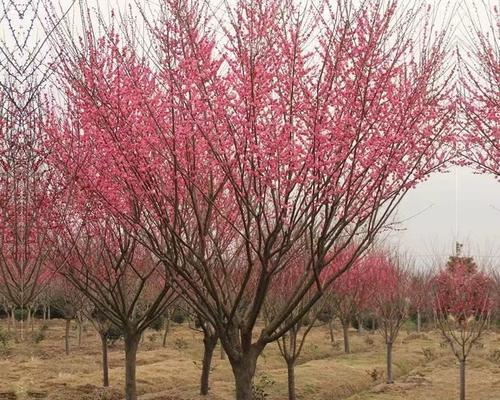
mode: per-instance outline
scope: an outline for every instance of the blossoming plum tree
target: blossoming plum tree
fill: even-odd
[[[448,101],[448,80],[443,74],[446,40],[443,35],[424,36],[425,44],[421,53],[407,26],[427,18],[423,9],[400,13],[395,2],[368,1],[358,8],[346,1],[331,5],[326,2],[304,9],[294,2],[278,0],[241,1],[227,5],[223,20],[210,13],[207,3],[171,0],[163,2],[158,19],[148,21],[159,56],[153,59],[139,57],[133,41],[121,42],[112,29],[99,40],[90,29],[81,42],[61,35],[58,71],[67,104],[48,126],[63,160],[62,164],[82,192],[93,194],[135,239],[154,253],[180,292],[201,317],[215,327],[234,372],[237,400],[250,400],[257,359],[266,345],[281,337],[304,316],[322,296],[326,288],[354,263],[386,222],[407,191],[431,173],[444,167],[451,154],[447,145],[454,112]],[[282,306],[256,335],[256,323],[278,273],[286,274],[298,243],[306,243],[301,271]],[[356,239],[351,256],[326,281],[318,279],[322,272]],[[301,300],[312,291],[306,303]]]

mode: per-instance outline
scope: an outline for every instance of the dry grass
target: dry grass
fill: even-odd
[[[355,400],[401,400],[434,399],[445,400],[457,398],[458,367],[449,349],[440,347],[440,336],[434,332],[419,335],[402,333],[394,355],[396,381],[395,385],[384,385],[380,372],[384,370],[384,346],[379,336],[371,336],[375,343],[370,345],[366,334],[360,336],[353,331],[351,337],[352,354],[342,355],[342,345],[336,348],[330,344],[326,329],[319,328],[312,332],[305,346],[300,364],[296,369],[297,394],[299,399],[326,400],[344,399]],[[76,347],[76,331],[72,331],[73,350],[69,356],[64,355],[63,323],[52,320],[45,340],[38,344],[28,340],[23,343],[8,342],[8,351],[0,354],[0,399],[25,399],[44,398],[54,400],[117,400],[122,398],[123,372],[123,352],[121,343],[110,349],[110,380],[113,388],[105,391],[99,388],[101,380],[100,349],[98,338],[90,326],[84,335],[81,348]],[[166,349],[161,347],[161,333],[147,332],[138,355],[138,389],[144,400],[181,400],[200,399],[198,388],[202,350],[201,335],[185,326],[173,326]],[[468,398],[472,400],[498,400],[500,388],[500,357],[496,358],[495,353],[500,347],[500,335],[490,332],[483,341],[484,347],[475,351],[468,367]],[[287,399],[286,370],[275,345],[269,345],[260,360],[255,382],[264,388],[270,400]],[[209,400],[228,400],[234,398],[234,388],[231,370],[227,360],[222,360],[215,352]],[[427,348],[427,358],[422,350]],[[374,380],[370,373],[379,379]]]

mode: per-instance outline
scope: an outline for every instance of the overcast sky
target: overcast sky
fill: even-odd
[[[390,234],[389,240],[414,257],[419,266],[432,266],[436,257],[441,259],[451,254],[456,240],[464,244],[464,252],[475,256],[478,263],[490,265],[496,263],[500,266],[500,183],[491,176],[482,174],[476,174],[469,168],[455,167],[445,174],[435,174],[416,188],[403,200],[395,220],[403,221],[397,230]]]
[[[491,265],[496,263],[500,266],[500,183],[491,176],[475,174],[471,169],[455,167],[445,174],[436,174],[413,190],[403,201],[395,219],[403,222],[389,235],[388,240],[415,258],[417,264],[423,266],[435,263],[435,257],[445,258],[452,253],[455,241],[463,242],[465,252],[476,257],[477,261]],[[451,0],[448,10],[454,10],[452,21],[455,26],[454,35],[458,45],[464,45],[467,34],[470,30],[467,15],[471,12],[470,8],[477,4],[479,10],[481,25],[488,26],[483,10],[499,4],[499,0]],[[9,9],[10,17],[15,19],[15,11],[11,4],[16,3],[26,8],[40,3],[15,0],[11,2],[3,2],[4,9]],[[131,0],[98,1],[104,12],[110,3],[112,8],[125,7]],[[6,18],[1,19],[0,39],[13,43],[6,35],[10,35]],[[16,35],[21,38],[30,25],[26,17],[22,24],[17,23]],[[71,18],[79,19],[79,13],[77,8],[67,15]],[[74,0],[61,0],[62,9],[66,9]],[[437,13],[437,24],[448,14],[444,11]],[[445,1],[433,0],[428,3],[440,4],[443,9]],[[97,4],[95,0],[88,0],[89,5]]]

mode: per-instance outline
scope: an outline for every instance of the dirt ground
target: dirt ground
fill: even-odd
[[[351,332],[352,354],[343,355],[341,335],[337,333],[337,345],[331,345],[327,328],[319,327],[310,334],[296,370],[297,399],[310,400],[453,400],[458,398],[458,366],[449,348],[440,346],[441,339],[437,332],[428,332],[418,335],[409,331],[403,331],[395,348],[394,363],[396,382],[391,385],[384,384],[384,347],[380,337],[375,334]],[[0,399],[105,400],[122,400],[123,368],[123,351],[121,342],[110,348],[110,390],[101,390],[101,357],[98,337],[89,324],[83,335],[81,347],[77,348],[76,329],[71,330],[71,355],[64,355],[64,331],[62,322],[53,320],[49,325],[45,340],[35,344],[31,339],[31,331],[26,332],[30,338],[23,343],[8,342],[6,350],[0,345]],[[137,376],[138,390],[143,400],[178,400],[201,399],[198,392],[202,350],[201,334],[184,325],[172,326],[164,349],[161,344],[161,333],[148,331],[139,350]],[[500,400],[500,334],[489,332],[473,352],[467,369],[468,400]],[[286,369],[275,344],[270,344],[260,359],[254,384],[272,400],[283,400],[287,398]],[[211,378],[211,395],[205,398],[212,400],[228,400],[234,398],[234,388],[231,370],[227,360],[221,360],[219,348],[215,353]],[[35,335],[39,328],[35,325]]]

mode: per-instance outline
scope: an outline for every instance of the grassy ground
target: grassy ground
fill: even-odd
[[[396,384],[384,385],[384,345],[377,335],[351,333],[352,354],[342,354],[341,335],[337,332],[338,346],[332,346],[327,329],[319,328],[311,332],[296,370],[297,395],[302,400],[334,400],[338,399],[359,400],[449,400],[457,398],[458,366],[449,349],[440,346],[441,338],[435,331],[419,335],[402,331],[395,349],[394,360]],[[113,400],[122,398],[121,388],[123,384],[123,351],[120,342],[110,349],[110,380],[112,389],[105,391],[99,388],[101,380],[100,349],[98,338],[90,326],[83,336],[81,348],[77,348],[76,331],[72,330],[72,350],[69,356],[64,355],[64,331],[62,322],[52,320],[45,339],[37,344],[30,340],[20,343],[8,342],[7,350],[0,350],[0,400],[44,398],[55,400]],[[201,335],[184,325],[172,326],[165,349],[161,345],[161,333],[147,332],[138,354],[138,388],[143,400],[181,400],[200,399],[198,388],[202,350]],[[499,400],[500,394],[500,334],[488,333],[482,341],[483,346],[475,349],[468,365],[468,400]],[[255,385],[268,394],[266,399],[277,400],[287,399],[286,369],[275,344],[269,346],[259,361]],[[227,400],[235,398],[232,374],[227,360],[221,360],[217,349],[214,359],[209,400]]]

